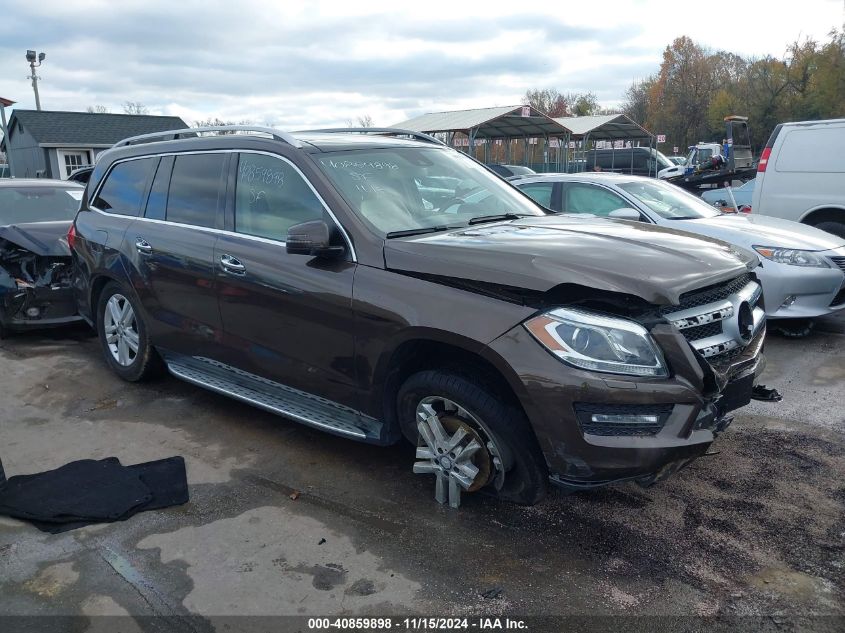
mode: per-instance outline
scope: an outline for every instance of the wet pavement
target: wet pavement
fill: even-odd
[[[42,471],[78,459],[117,456],[125,465],[182,454],[186,459],[192,499],[186,506],[140,514],[125,522],[49,536],[17,520],[0,518],[0,614],[78,615],[82,632],[95,625],[97,615],[198,615],[189,630],[214,630],[210,616],[287,614],[572,615],[761,615],[785,622],[804,616],[845,614],[845,318],[827,318],[804,340],[768,337],[765,383],[783,392],[783,403],[751,403],[712,447],[714,453],[649,490],[631,483],[568,497],[556,492],[536,508],[515,507],[478,495],[466,496],[459,512],[435,504],[433,479],[411,474],[411,446],[373,447],[327,435],[169,378],[143,385],[125,384],[107,370],[95,341],[84,329],[19,336],[0,342],[0,453],[8,475]],[[167,630],[141,617],[125,630]]]

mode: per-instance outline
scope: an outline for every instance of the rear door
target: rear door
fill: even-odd
[[[162,157],[151,186],[144,214],[127,233],[139,278],[137,285],[148,320],[148,327],[155,345],[167,351],[214,358],[218,356],[221,334],[221,322],[217,299],[213,258],[215,243],[221,226],[226,183],[224,176],[230,153],[205,152]]]
[[[306,221],[323,220],[331,227],[336,227],[335,221],[303,173],[289,160],[280,156],[260,153],[243,152],[234,155],[231,175],[227,230],[218,238],[214,256],[228,364],[279,383],[350,406],[355,406],[354,334],[351,301],[355,264],[348,247],[344,258],[326,259],[286,253],[287,228]],[[339,231],[336,236],[339,246],[344,243]]]
[[[76,265],[80,267],[79,283],[89,283],[94,276],[104,275],[128,283],[133,271],[134,247],[127,237],[130,228],[136,224],[139,213],[143,213],[143,202],[158,160],[156,156],[121,161],[112,166],[97,189],[90,192],[89,208],[80,210],[75,223],[77,236],[75,249]],[[96,306],[83,302],[79,310],[96,323]],[[85,294],[90,295],[92,289],[85,287]]]

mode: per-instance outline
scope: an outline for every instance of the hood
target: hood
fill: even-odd
[[[0,226],[0,240],[5,240],[33,253],[40,256],[59,256],[70,257],[70,251],[67,244],[67,234],[72,222],[68,220],[62,221],[28,223]]]
[[[729,214],[708,218],[689,220],[672,220],[670,226],[683,230],[723,240],[740,247],[751,249],[754,246],[780,247],[816,251],[830,250],[845,245],[845,239],[801,223],[760,215]]]
[[[388,240],[385,244],[385,265],[391,270],[444,276],[505,285],[543,292],[561,284],[573,284],[637,296],[652,304],[666,305],[679,303],[680,294],[733,278],[757,266],[758,260],[755,255],[719,241],[639,222],[601,219],[590,216],[545,216],[526,218],[506,223],[488,224],[413,238]]]

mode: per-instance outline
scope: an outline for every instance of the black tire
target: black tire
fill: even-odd
[[[96,326],[98,336],[105,360],[112,370],[123,379],[130,382],[138,382],[148,380],[160,375],[164,368],[164,364],[160,356],[150,343],[147,329],[132,293],[126,290],[118,282],[109,282],[104,288],[97,303]],[[135,322],[138,335],[138,350],[134,358],[128,365],[121,365],[115,358],[107,343],[105,331],[105,313],[109,300],[115,295],[121,295],[129,302],[135,315]]]
[[[780,335],[789,338],[802,338],[807,336],[812,332],[815,322],[811,319],[778,319],[769,322],[769,328]]]
[[[484,434],[490,436],[503,454],[506,470],[502,489],[496,489],[492,484],[483,489],[501,499],[523,505],[533,505],[542,500],[546,493],[548,484],[548,473],[544,458],[526,416],[521,410],[499,398],[470,378],[447,372],[428,370],[414,374],[408,378],[399,390],[397,397],[397,412],[406,436],[410,433],[406,429],[416,429],[416,408],[422,399],[429,396],[444,397],[457,403],[482,422]]]
[[[824,221],[814,225],[817,228],[842,238],[845,238],[845,222],[833,221]]]

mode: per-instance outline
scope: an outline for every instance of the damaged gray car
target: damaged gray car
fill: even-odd
[[[77,211],[84,187],[78,184],[55,180],[14,179],[0,182],[0,338],[13,331],[59,326],[80,321],[71,288],[72,266],[67,235]]]

